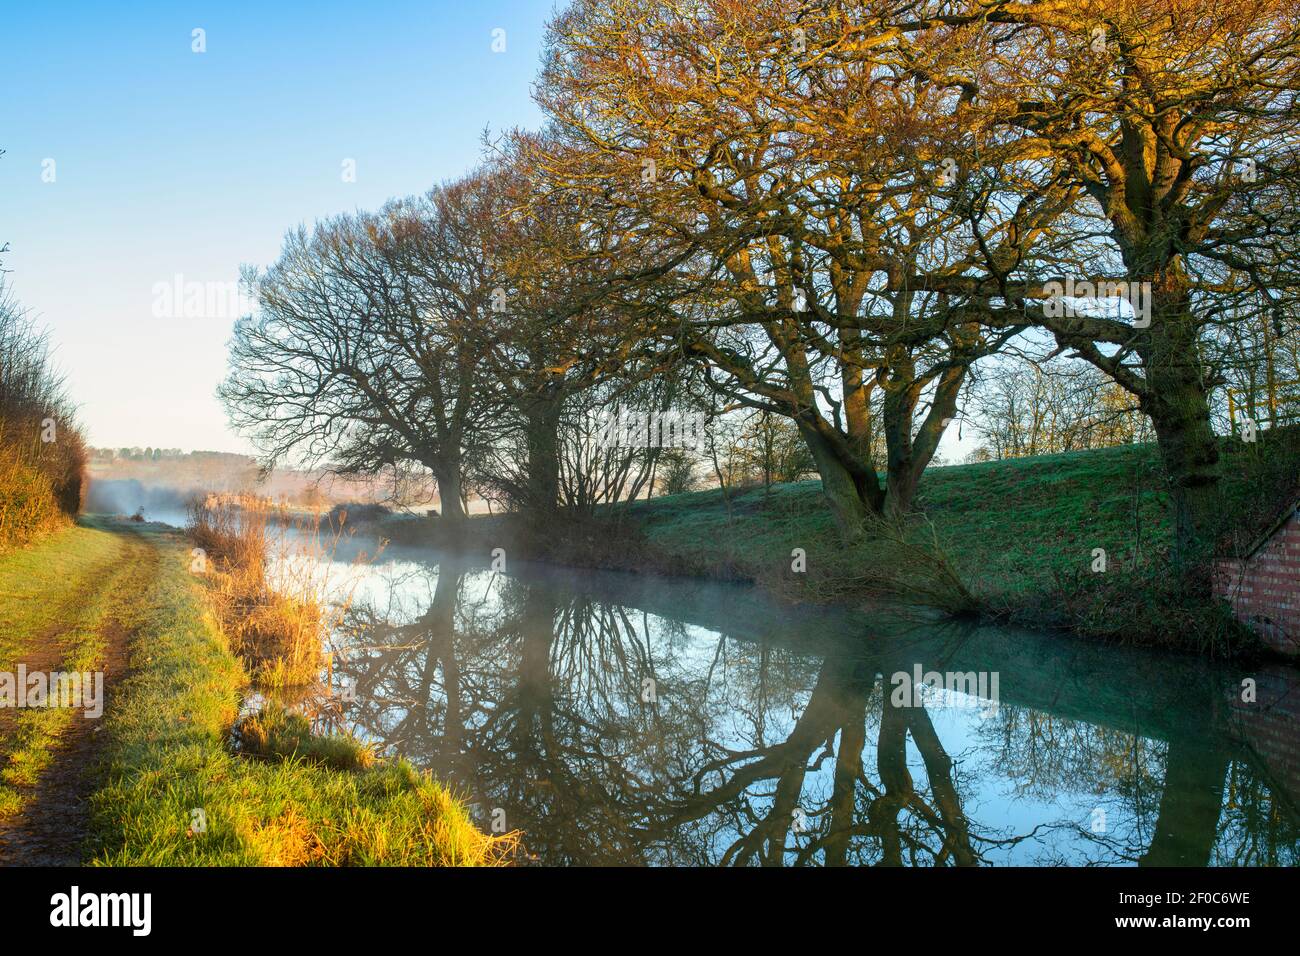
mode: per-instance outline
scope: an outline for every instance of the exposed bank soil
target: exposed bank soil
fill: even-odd
[[[59,738],[50,755],[52,759],[34,786],[24,789],[22,810],[0,824],[0,866],[75,866],[81,864],[90,817],[90,798],[102,779],[101,757],[105,720],[85,718],[79,710]],[[95,669],[104,671],[104,715],[111,709],[119,682],[128,673],[130,644],[134,632],[109,613],[98,629],[105,648]],[[109,576],[105,587],[138,587],[141,597],[158,561],[158,551],[144,541],[132,540],[123,554],[123,563],[132,570],[123,577]],[[62,651],[58,631],[42,636],[37,649],[17,663],[26,663],[28,672],[60,670]],[[13,738],[14,710],[0,712],[0,741]]]

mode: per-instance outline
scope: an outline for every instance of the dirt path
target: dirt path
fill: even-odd
[[[22,811],[0,824],[0,866],[80,865],[90,817],[89,799],[101,778],[100,741],[104,733],[104,719],[86,719],[79,712],[60,735],[51,752],[51,763],[26,793]],[[112,707],[116,686],[128,670],[130,641],[133,633],[119,606],[115,606],[96,626],[105,647],[96,667],[104,673],[104,713]],[[143,595],[156,571],[159,553],[151,544],[128,532],[119,572],[105,577],[100,587],[130,589],[130,594]],[[43,636],[39,646],[21,660],[30,672],[59,670],[64,650],[59,629]]]
[[[19,663],[25,664],[28,674],[36,671],[49,672],[57,669],[63,655],[59,640],[60,632],[58,628],[47,629],[34,643],[38,646],[31,652],[23,656],[19,662],[15,662],[14,671]],[[3,743],[17,734],[18,711],[13,708],[5,707],[0,709],[0,761],[4,756]],[[0,862],[3,862],[3,846],[4,824],[0,822]]]

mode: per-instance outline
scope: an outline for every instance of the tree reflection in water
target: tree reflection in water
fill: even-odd
[[[339,669],[356,683],[357,698],[346,713],[357,732],[449,781],[479,807],[485,826],[499,807],[534,859],[547,864],[773,865],[968,865],[1011,861],[1166,865],[1295,863],[1298,835],[1294,805],[1206,721],[1184,720],[1161,740],[1129,725],[1119,705],[1086,719],[1042,705],[1011,702],[1020,674],[1002,672],[1003,703],[988,715],[966,710],[956,722],[930,705],[894,706],[887,675],[913,667],[908,641],[858,641],[808,653],[794,634],[787,641],[749,640],[608,601],[549,582],[529,583],[444,560],[437,571],[411,564],[380,599],[355,602],[340,637],[346,648]],[[961,753],[946,749],[943,734],[955,737]]]

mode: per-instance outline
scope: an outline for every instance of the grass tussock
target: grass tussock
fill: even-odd
[[[376,755],[372,747],[346,734],[315,734],[309,719],[278,704],[269,704],[256,713],[247,715],[236,724],[232,733],[234,745],[239,752],[247,756],[268,760],[299,759],[311,764],[352,771],[368,769],[376,764]]]
[[[267,688],[301,686],[317,681],[324,665],[324,641],[340,607],[324,608],[321,596],[325,589],[323,566],[333,546],[321,544],[319,517],[305,517],[289,527],[275,521],[267,509],[256,505],[222,501],[210,506],[198,501],[190,505],[188,532],[197,549],[192,555],[191,568],[206,578],[214,608],[235,652],[245,661],[255,681]]]
[[[153,580],[137,602],[140,612],[132,645],[132,674],[120,686],[118,699],[107,718],[107,783],[93,798],[92,864],[111,866],[341,866],[345,865],[454,866],[502,865],[513,859],[518,835],[484,835],[450,791],[404,761],[380,759],[362,744],[341,735],[313,739],[306,720],[273,708],[253,719],[236,720],[248,675],[212,613],[210,592],[191,571],[187,544],[146,529],[140,533],[157,541],[162,557]]]

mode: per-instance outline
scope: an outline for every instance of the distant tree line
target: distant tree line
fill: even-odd
[[[179,448],[167,449],[148,447],[141,448],[137,447],[107,448],[90,448],[90,454],[93,459],[100,460],[111,460],[120,459],[136,461],[158,461],[166,459],[177,459],[185,456],[185,452]]]

